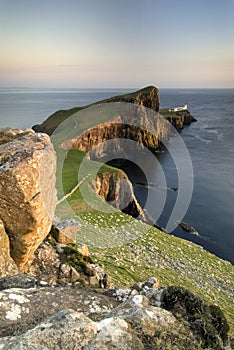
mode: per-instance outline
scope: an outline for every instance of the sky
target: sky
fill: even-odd
[[[234,88],[234,0],[67,0],[0,0],[0,87],[47,87],[70,88],[116,88],[141,87],[152,84],[162,88],[203,88]]]

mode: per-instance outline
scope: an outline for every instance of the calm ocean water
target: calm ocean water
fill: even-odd
[[[234,263],[234,89],[171,89],[160,89],[160,103],[161,107],[179,106],[188,103],[189,109],[198,121],[184,128],[181,135],[189,151],[193,166],[194,176],[194,188],[191,202],[183,221],[192,225],[199,233],[199,238],[178,228],[173,231],[174,235],[193,241],[219,256]],[[151,188],[147,189],[135,184],[141,180],[141,175],[131,177],[135,183],[134,188],[138,199],[143,206],[148,190],[153,198],[153,204],[148,209],[151,215],[154,215],[155,206],[163,192],[167,192],[167,200],[162,214],[157,223],[165,228],[177,196],[177,192],[160,188]],[[168,187],[177,187],[178,183],[176,166],[166,151],[158,156],[166,177]],[[151,181],[157,184],[158,169],[153,168]],[[152,167],[150,163],[147,167]]]
[[[177,236],[194,241],[217,255],[234,263],[234,133],[234,89],[160,89],[160,101],[161,107],[168,107],[178,105],[183,105],[186,101],[191,112],[199,121],[187,127],[182,131],[181,135],[190,153],[194,171],[194,189],[191,203],[183,220],[196,228],[201,236],[197,237],[184,232],[178,227],[173,233]],[[85,90],[75,89],[68,90],[30,89],[0,89],[0,127],[8,126],[21,128],[25,128],[41,122],[56,110],[84,105],[119,94],[126,93],[135,89],[89,89]],[[176,192],[160,188],[146,188],[136,184],[144,180],[140,174],[134,173],[131,177],[136,195],[141,204],[144,204],[148,191],[151,191],[154,201],[148,211],[152,214],[159,198],[165,190],[167,198],[164,210],[158,221],[161,226],[165,226],[177,196]],[[164,152],[158,156],[161,165],[165,172],[168,187],[177,187],[177,172],[173,161],[168,153]],[[158,168],[153,168],[151,182],[157,184]],[[152,168],[152,164],[148,164],[146,159],[146,166]]]

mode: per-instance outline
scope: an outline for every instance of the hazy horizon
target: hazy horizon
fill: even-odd
[[[126,1],[96,0],[55,0],[36,2],[28,0],[0,0],[0,38],[1,44],[0,71],[0,87],[13,87],[50,88],[54,85],[58,88],[126,88],[133,86],[137,88],[152,85],[162,88],[234,88],[234,1],[230,0],[206,2],[199,0],[188,2],[184,0],[130,0]]]

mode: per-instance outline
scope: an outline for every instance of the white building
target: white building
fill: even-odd
[[[188,106],[187,103],[182,107],[175,107],[171,109],[169,109],[169,112],[176,112],[181,111],[188,110]]]

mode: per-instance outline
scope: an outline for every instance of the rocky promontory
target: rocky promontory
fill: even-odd
[[[54,113],[45,120],[42,124],[34,125],[33,128],[36,132],[44,132],[51,135],[59,125],[71,116],[76,113],[86,108],[103,103],[122,102],[135,104],[149,108],[157,112],[159,111],[159,91],[155,86],[150,86],[135,92],[119,96],[115,96],[105,100],[99,101],[93,104],[81,107],[75,107],[68,110],[60,110]]]

